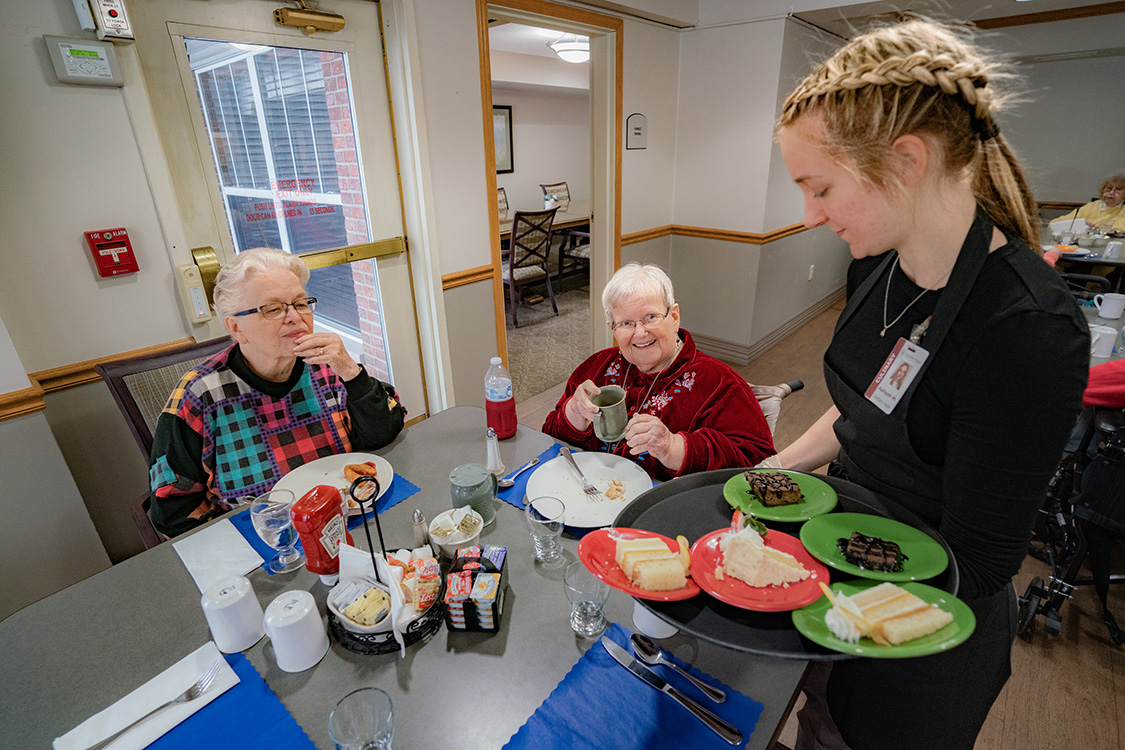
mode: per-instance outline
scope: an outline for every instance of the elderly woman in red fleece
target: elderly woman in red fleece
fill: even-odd
[[[652,478],[663,480],[694,472],[734,467],[751,467],[775,453],[769,426],[748,384],[731,367],[697,350],[690,334],[680,327],[680,312],[669,277],[658,265],[630,263],[617,271],[602,292],[602,304],[617,345],[596,353],[580,364],[569,379],[561,399],[544,423],[544,432],[586,450],[605,450],[634,459]],[[607,447],[593,433],[592,422],[599,409],[591,400],[607,384],[624,388],[629,421],[623,441]]]

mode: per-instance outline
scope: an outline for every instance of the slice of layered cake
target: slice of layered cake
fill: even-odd
[[[632,583],[643,589],[654,591],[667,591],[685,587],[688,568],[686,562],[686,539],[680,542],[681,550],[673,552],[660,538],[647,537],[638,539],[616,539],[615,561]]]
[[[752,528],[746,527],[740,531],[727,533],[722,536],[719,543],[724,560],[716,566],[716,578],[722,580],[726,574],[755,587],[774,586],[784,586],[807,579],[811,574],[796,558],[784,552],[766,546],[761,535]]]
[[[861,637],[867,637],[882,645],[896,645],[933,633],[953,621],[953,615],[935,605],[929,604],[914,594],[892,583],[884,583],[849,596],[838,593],[833,595],[834,606],[825,614],[825,623],[833,634],[842,640],[856,642]]]

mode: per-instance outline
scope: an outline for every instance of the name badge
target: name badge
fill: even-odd
[[[920,346],[900,337],[896,345],[869,386],[865,394],[866,398],[878,407],[886,414],[890,414],[907,391],[929,355],[928,351]]]

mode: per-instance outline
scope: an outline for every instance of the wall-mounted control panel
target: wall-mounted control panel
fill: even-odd
[[[199,267],[194,264],[184,264],[176,267],[178,285],[186,314],[193,323],[204,323],[213,317],[204,286],[202,277]]]

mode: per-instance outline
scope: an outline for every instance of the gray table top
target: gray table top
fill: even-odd
[[[337,699],[360,686],[378,686],[391,694],[396,714],[396,746],[441,747],[456,735],[458,748],[499,748],[525,722],[593,642],[575,637],[568,624],[569,608],[561,582],[562,568],[548,569],[533,561],[531,540],[518,510],[500,501],[495,523],[483,531],[482,543],[507,544],[509,590],[499,634],[449,632],[443,625],[431,640],[408,647],[405,659],[396,654],[367,656],[352,653],[333,642],[326,657],[313,669],[292,675],[277,668],[268,637],[244,653],[319,748],[330,749],[327,718]],[[21,610],[0,623],[0,748],[49,747],[51,741],[136,688],[210,639],[198,590],[171,544],[163,544]],[[485,411],[475,407],[455,407],[405,430],[391,446],[377,452],[389,461],[397,474],[419,486],[420,492],[380,516],[388,546],[410,546],[412,510],[420,507],[429,519],[450,506],[448,474],[459,463],[485,462]],[[763,704],[765,709],[746,748],[766,748],[800,681],[806,663],[742,655],[682,634],[662,642],[667,649]],[[327,588],[307,570],[271,577],[259,569],[248,575],[263,608],[281,592],[298,588],[312,591],[323,615]],[[503,462],[512,470],[549,447],[553,440],[543,433],[520,426],[516,436],[500,443]],[[632,598],[613,590],[606,608],[608,618],[631,628]],[[472,678],[489,687],[487,704],[466,684]],[[577,541],[563,540],[567,563],[576,559]],[[361,532],[355,542],[365,547]]]

